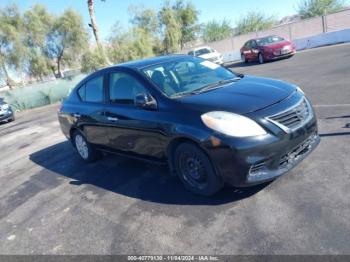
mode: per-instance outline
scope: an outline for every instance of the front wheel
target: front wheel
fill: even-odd
[[[91,162],[95,161],[98,157],[98,152],[91,146],[83,135],[78,131],[76,131],[73,136],[73,142],[76,149],[78,153],[82,160],[83,160],[86,162]]]
[[[241,59],[243,63],[248,63],[248,61],[243,53],[241,55]]]
[[[174,153],[174,166],[177,173],[181,181],[182,181],[186,188],[196,194],[206,196],[210,196],[214,194],[220,190],[223,186],[223,182],[217,175],[209,159],[203,151],[197,146],[193,144],[188,143],[184,143],[179,145],[176,149]]]
[[[263,55],[260,53],[259,52],[258,59],[259,63],[262,64],[265,62]]]

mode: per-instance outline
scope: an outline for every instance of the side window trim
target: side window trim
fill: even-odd
[[[86,95],[86,87],[85,82],[79,86],[76,90],[76,93],[78,97],[81,102],[87,102],[85,101]],[[80,92],[80,91],[83,87],[84,89],[84,98],[81,97]]]

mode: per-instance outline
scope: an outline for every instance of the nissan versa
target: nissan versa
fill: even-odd
[[[110,152],[158,163],[168,163],[173,174],[177,174],[186,187],[193,192],[202,195],[211,195],[221,189],[225,183],[239,187],[249,186],[270,181],[284,174],[307,156],[319,143],[316,119],[312,106],[299,87],[282,81],[239,74],[235,73],[204,59],[183,55],[173,55],[130,62],[106,68],[89,75],[75,87],[58,112],[59,121],[64,134],[70,140],[82,159],[88,162],[95,160],[101,151]]]

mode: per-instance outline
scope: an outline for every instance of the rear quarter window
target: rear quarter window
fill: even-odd
[[[83,101],[85,101],[85,89],[86,91],[85,87],[85,83],[84,85],[80,86],[77,91],[79,98]]]
[[[86,81],[85,87],[86,91],[85,92],[85,101],[90,102],[102,102],[103,100],[103,76],[99,76],[101,77],[97,77],[87,82]]]
[[[81,101],[88,102],[95,102],[95,103],[99,102],[103,102],[103,76],[101,76],[90,80],[85,83],[78,88],[77,93]]]

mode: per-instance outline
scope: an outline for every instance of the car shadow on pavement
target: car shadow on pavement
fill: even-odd
[[[252,196],[267,186],[267,184],[241,189],[237,189],[230,187],[226,187],[214,196],[210,197],[204,197],[195,195],[185,189],[179,180],[175,177],[170,175],[167,166],[152,165],[144,162],[122,157],[111,155],[106,155],[96,162],[88,164],[81,160],[71,145],[67,140],[36,152],[30,155],[30,160],[44,168],[41,172],[42,175],[53,176],[63,176],[71,180],[70,184],[74,186],[87,185],[93,185],[89,190],[97,194],[104,194],[106,190],[130,197],[152,202],[168,204],[193,205],[218,205],[236,201]]]
[[[225,64],[224,67],[228,69],[233,69],[237,67],[239,68],[246,67],[255,66],[260,64],[256,61],[253,61],[251,62],[246,63],[242,62],[236,62],[228,64]]]
[[[341,136],[345,136],[350,135],[350,132],[340,132],[336,133],[324,133],[320,134],[319,133],[320,137],[326,137]]]
[[[350,115],[344,115],[342,116],[337,116],[327,117],[324,119],[339,119],[350,118]]]

